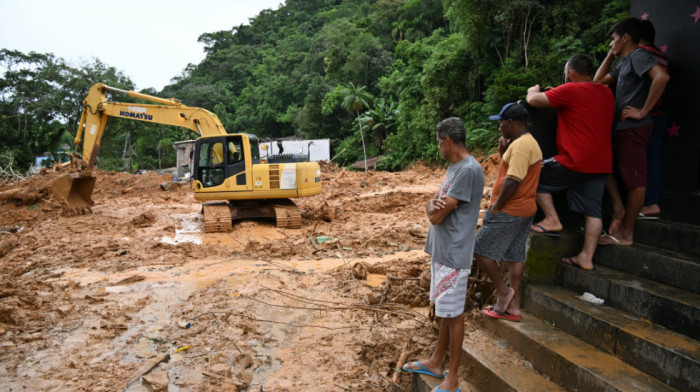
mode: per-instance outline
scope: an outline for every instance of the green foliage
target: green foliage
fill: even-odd
[[[278,10],[264,10],[248,24],[206,33],[199,37],[207,56],[199,64],[190,64],[160,92],[150,91],[152,95],[178,98],[185,104],[214,111],[229,132],[250,132],[262,137],[333,138],[333,155],[343,151],[338,160],[349,164],[365,156],[361,150],[364,136],[371,137],[365,146],[367,156],[383,155],[380,167],[396,171],[416,161],[442,162],[434,137],[435,124],[448,116],[462,117],[467,128],[467,142],[469,149],[493,151],[498,137],[497,123],[488,121],[488,115],[497,113],[503,103],[525,98],[526,89],[535,84],[557,86],[562,80],[564,62],[573,54],[588,53],[599,63],[608,49],[607,29],[615,22],[628,15],[628,0],[579,0],[575,2],[538,0],[354,0],[332,1],[285,0]],[[0,51],[0,135],[5,141],[0,152],[12,153],[18,167],[28,167],[36,154],[57,150],[58,144],[71,140],[80,112],[80,105],[91,84],[98,82],[130,90],[134,85],[119,72],[97,60],[74,67],[51,55],[4,50]],[[174,164],[174,152],[167,144],[192,137],[189,131],[131,121],[110,121],[103,139],[98,165],[104,169],[153,169]]]

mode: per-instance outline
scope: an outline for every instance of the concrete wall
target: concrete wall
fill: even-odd
[[[654,25],[656,32],[656,45],[665,50],[669,58],[669,72],[671,79],[666,89],[664,100],[670,126],[675,128],[667,130],[662,153],[662,191],[696,193],[700,190],[700,118],[698,114],[700,107],[700,2],[693,0],[660,1],[656,0],[631,0],[630,16],[649,19]]]
[[[282,141],[283,152],[286,154],[300,154],[307,155],[310,151],[310,161],[330,161],[330,139],[316,139],[314,140],[286,140]],[[266,154],[275,155],[280,153],[276,140],[271,142],[260,143],[260,145],[266,144],[268,147],[267,153],[261,150],[261,157],[266,156]]]

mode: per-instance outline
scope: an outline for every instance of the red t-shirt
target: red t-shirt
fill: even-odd
[[[556,161],[571,170],[584,173],[612,173],[612,153],[611,136],[615,107],[614,97],[610,89],[603,84],[590,82],[569,82],[545,92],[552,106],[558,110],[557,130],[556,135],[557,150]]]

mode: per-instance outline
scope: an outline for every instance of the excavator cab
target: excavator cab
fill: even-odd
[[[194,170],[195,188],[206,192],[207,188],[212,188],[220,186],[226,182],[225,186],[226,190],[249,190],[249,171],[252,160],[244,147],[243,135],[230,135],[225,136],[206,137],[198,139],[195,146],[195,166]]]

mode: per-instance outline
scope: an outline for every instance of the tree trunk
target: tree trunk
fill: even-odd
[[[362,142],[364,159],[364,166],[366,174],[368,170],[367,163],[367,158],[366,153],[365,142],[363,133],[362,128],[361,121],[358,120],[358,122],[360,130]],[[358,111],[357,116],[359,119],[359,113]]]

